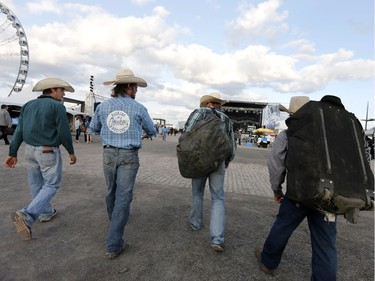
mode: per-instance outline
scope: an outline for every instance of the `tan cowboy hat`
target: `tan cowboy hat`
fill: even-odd
[[[63,88],[68,92],[73,92],[75,91],[73,87],[68,83],[58,78],[57,78],[49,77],[51,78],[46,78],[41,80],[36,84],[32,90],[33,92],[42,91],[53,88]]]
[[[126,70],[122,70],[117,73],[116,78],[115,80],[107,81],[106,80],[103,84],[107,86],[111,85],[126,84],[135,83],[140,87],[147,87],[147,85],[146,81],[141,78],[134,76],[134,74],[131,70],[127,69]]]
[[[297,111],[305,104],[308,102],[309,102],[309,98],[306,96],[295,96],[291,98],[288,109],[282,105],[279,106],[280,111],[288,112],[289,114],[293,114]]]
[[[222,100],[221,97],[220,93],[216,92],[214,92],[207,95],[205,95],[201,97],[200,102],[200,107],[206,107],[208,102],[212,102],[219,103],[221,106],[229,101]]]

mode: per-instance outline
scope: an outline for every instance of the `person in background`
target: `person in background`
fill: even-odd
[[[12,126],[12,119],[8,111],[8,109],[7,105],[3,104],[2,106],[1,104],[0,115],[0,130],[2,134],[1,133],[0,139],[4,139],[5,145],[9,145],[10,143],[7,137],[8,133],[8,131]]]
[[[81,132],[81,130],[82,120],[80,115],[76,115],[75,118],[75,124],[74,122],[75,127],[75,131],[76,133],[75,138],[75,142],[78,143],[79,143],[79,139]]]
[[[141,78],[135,76],[131,70],[123,70],[118,73],[115,80],[104,82],[104,85],[114,85],[111,98],[101,103],[97,107],[90,125],[93,132],[100,132],[103,144],[103,170],[107,186],[106,201],[108,217],[110,221],[110,225],[106,240],[107,248],[106,258],[114,259],[124,251],[126,243],[123,238],[124,232],[128,219],[130,207],[133,197],[133,190],[139,166],[138,150],[142,147],[142,129],[148,137],[156,136],[156,131],[152,120],[144,106],[135,100],[138,87],[146,87],[147,83]]]
[[[32,196],[32,200],[29,205],[15,212],[12,216],[12,220],[15,225],[16,230],[23,240],[28,240],[32,239],[31,227],[35,221],[39,218],[40,222],[45,222],[49,221],[56,215],[57,211],[51,206],[51,201],[60,187],[62,176],[62,163],[61,154],[59,146],[63,145],[69,154],[70,160],[70,164],[75,164],[76,162],[70,129],[66,114],[66,110],[61,101],[66,91],[74,92],[73,86],[58,78],[45,78],[37,83],[32,91],[42,91],[42,95],[35,99],[30,101],[23,106],[20,113],[19,123],[14,133],[9,149],[9,156],[5,159],[4,164],[10,168],[14,168],[17,163],[17,152],[22,142],[26,142],[25,151],[29,185]]]
[[[86,123],[86,117],[83,117],[82,115],[81,119],[80,132],[83,134],[84,138],[84,143],[88,142],[87,141],[87,137],[86,130],[87,130]]]
[[[89,127],[90,123],[92,119],[92,117],[88,115],[85,118],[85,124],[86,130],[85,132],[86,136],[85,140],[86,138],[86,143],[92,143],[93,137],[92,131]]]
[[[169,129],[164,125],[162,129],[162,140],[165,141],[166,141],[167,136],[167,132],[169,136]]]
[[[226,218],[225,215],[225,203],[224,184],[225,172],[235,155],[236,144],[234,138],[233,126],[228,116],[223,113],[220,109],[222,105],[226,103],[226,101],[222,100],[219,93],[210,93],[212,94],[202,96],[200,100],[200,108],[191,113],[185,125],[185,131],[189,131],[197,122],[205,118],[205,114],[213,114],[212,109],[213,109],[219,114],[222,121],[225,125],[225,128],[231,142],[232,152],[230,156],[224,161],[221,164],[217,170],[199,178],[192,178],[192,204],[189,219],[191,229],[195,231],[200,230],[203,225],[203,201],[205,186],[208,178],[211,195],[211,211],[210,230],[211,246],[214,251],[219,252],[224,252],[224,234]]]
[[[374,143],[373,139],[372,139],[367,136],[366,137],[367,147],[369,148],[370,152],[370,160],[373,160],[374,158]]]
[[[238,145],[241,145],[241,139],[242,135],[240,130],[238,128],[235,133],[235,139],[237,143],[238,141]]]

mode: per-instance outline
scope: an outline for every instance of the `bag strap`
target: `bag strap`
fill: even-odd
[[[210,108],[213,114],[216,115],[220,120],[221,118],[221,117],[219,113],[213,108]]]

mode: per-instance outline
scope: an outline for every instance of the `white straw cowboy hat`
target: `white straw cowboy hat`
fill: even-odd
[[[308,102],[309,102],[309,98],[306,96],[295,96],[291,98],[288,109],[282,105],[279,106],[280,111],[288,112],[289,114],[293,114],[297,111],[304,105]]]
[[[147,85],[146,81],[141,78],[134,76],[134,74],[131,70],[127,69],[126,70],[122,70],[117,73],[116,78],[115,80],[107,81],[106,80],[103,84],[107,86],[111,85],[126,84],[136,83],[138,87],[147,87]]]
[[[200,102],[200,107],[206,107],[208,102],[220,103],[218,104],[222,105],[228,102],[229,101],[222,100],[221,97],[220,93],[216,92],[213,93],[208,94],[210,95],[205,95],[201,97]]]
[[[73,92],[75,91],[73,87],[68,83],[58,78],[50,77],[51,78],[46,78],[41,80],[37,83],[36,84],[32,90],[33,92],[42,91],[53,88],[63,88],[68,92]]]

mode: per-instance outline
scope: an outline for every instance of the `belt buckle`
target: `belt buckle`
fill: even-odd
[[[120,148],[110,145],[106,144],[108,145],[104,145],[103,148],[110,148],[114,149],[118,149]]]

